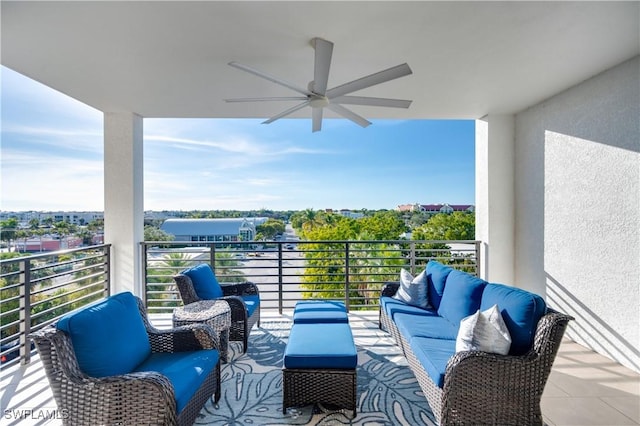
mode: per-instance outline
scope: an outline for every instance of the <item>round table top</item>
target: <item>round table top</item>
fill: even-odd
[[[200,301],[194,302],[175,309],[173,314],[175,319],[180,319],[184,318],[187,319],[195,314],[200,318],[210,317],[214,317],[218,315],[230,313],[230,308],[228,303],[223,300],[202,300]]]

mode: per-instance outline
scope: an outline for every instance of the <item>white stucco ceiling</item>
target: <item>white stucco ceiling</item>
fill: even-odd
[[[368,118],[478,118],[490,113],[516,113],[640,53],[640,2],[333,2],[208,1],[96,2],[90,1],[50,2],[1,1],[1,54],[2,64],[103,111],[130,111],[145,117],[250,117],[267,118],[291,106],[296,102],[224,103],[225,98],[265,96],[294,96],[294,92],[228,66],[228,61],[237,60],[306,88],[313,75],[313,49],[308,42],[315,36],[335,42],[329,88],[407,61],[414,74],[354,94],[414,100],[409,110],[355,106],[350,108]],[[310,117],[307,107],[294,116]]]

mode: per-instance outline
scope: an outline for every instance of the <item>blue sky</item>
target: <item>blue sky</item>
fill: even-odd
[[[282,119],[268,125],[261,124],[261,120],[233,119],[144,119],[144,210],[245,209],[301,210],[307,208],[394,209],[398,204],[413,203],[474,204],[474,121],[442,120],[370,120],[374,124],[364,129],[346,120],[324,119],[322,132],[312,133],[310,119]],[[101,112],[10,70],[2,66],[1,194],[0,209],[12,211],[25,210],[103,210],[103,120]]]

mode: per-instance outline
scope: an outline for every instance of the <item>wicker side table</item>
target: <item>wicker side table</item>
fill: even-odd
[[[223,300],[200,300],[175,309],[173,313],[173,326],[176,327],[196,323],[204,323],[210,326],[219,336],[221,349],[220,354],[222,362],[227,362],[228,352],[229,331],[231,324],[231,311],[228,303]]]

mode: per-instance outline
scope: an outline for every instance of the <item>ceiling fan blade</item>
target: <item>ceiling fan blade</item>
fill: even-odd
[[[307,100],[307,97],[262,97],[260,98],[239,98],[225,99],[225,102],[250,102],[271,101],[292,101],[296,100],[300,101]]]
[[[363,127],[366,127],[371,124],[369,121],[341,105],[337,104],[332,104],[330,103],[327,107],[333,111]]]
[[[286,110],[270,118],[262,123],[263,124],[269,124],[294,112],[303,108],[308,105],[309,105],[310,101],[306,99],[306,101],[293,107]]]
[[[331,100],[332,103],[356,105],[375,106],[389,107],[402,108],[409,108],[412,102],[411,100],[392,99],[371,97],[351,96],[340,96],[332,99]]]
[[[330,99],[350,93],[395,79],[412,74],[412,72],[408,64],[405,63],[379,72],[378,72],[344,84],[331,89],[326,92],[326,96]]]
[[[312,41],[315,51],[314,71],[313,90],[316,94],[324,95],[327,89],[328,80],[333,48],[333,43],[320,38],[314,38]]]
[[[323,108],[312,108],[312,132],[315,132],[320,131],[322,126]]]
[[[263,72],[246,65],[233,61],[227,64],[233,67],[255,75],[280,85],[288,88],[302,94],[308,96],[313,94],[309,91],[302,88],[266,73]]]

